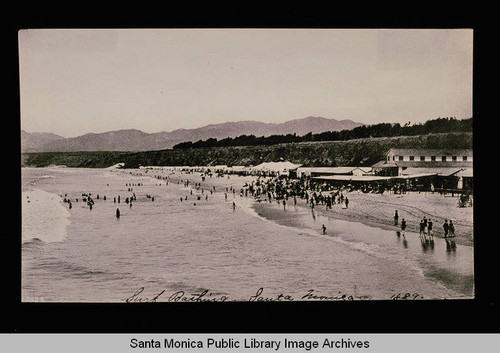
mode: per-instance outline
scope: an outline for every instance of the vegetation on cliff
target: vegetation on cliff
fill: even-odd
[[[472,132],[451,132],[424,135],[368,138],[341,141],[287,143],[268,145],[236,146],[172,149],[154,151],[134,152],[57,152],[27,153],[22,155],[22,166],[44,167],[51,165],[64,165],[70,167],[105,168],[120,163],[125,163],[124,168],[136,168],[140,166],[168,166],[241,165],[245,166],[256,165],[265,162],[284,160],[308,166],[370,166],[384,159],[385,155],[390,148],[466,149],[472,149]]]

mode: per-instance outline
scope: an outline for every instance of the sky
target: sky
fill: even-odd
[[[421,122],[442,117],[471,118],[472,114],[473,29],[35,29],[19,30],[19,62],[21,129],[30,132],[48,132],[67,137],[124,129],[138,129],[148,133],[198,127],[231,121],[252,120],[277,123],[312,116],[339,119],[348,119],[366,124]]]

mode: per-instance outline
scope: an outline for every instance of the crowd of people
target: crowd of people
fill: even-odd
[[[240,188],[229,186],[225,188],[224,201],[228,201],[228,194],[233,194],[232,209],[236,210],[235,198],[238,192],[240,197],[252,197],[259,202],[280,202],[285,210],[289,202],[296,206],[299,199],[303,201],[314,211],[315,207],[325,207],[325,210],[331,210],[336,203],[346,210],[349,206],[350,201],[346,194],[356,189],[362,192],[380,192],[379,188],[369,185],[354,186],[350,184],[337,186],[315,182],[310,177],[292,178],[281,176],[257,176],[254,180],[248,181]],[[206,202],[215,192],[215,185],[208,188],[203,187],[201,183],[191,181],[187,178],[176,182],[189,190],[189,194],[180,197],[180,201],[187,201],[189,196],[193,196],[193,191],[197,192],[194,202],[195,207],[197,201],[201,201],[202,197]],[[419,236],[432,238],[434,234],[433,221],[424,217],[420,220],[419,231]],[[125,198],[125,203],[131,208],[137,200],[136,194],[133,187],[145,185],[142,183],[126,183],[125,185],[130,195]],[[400,222],[400,216],[397,209],[394,214],[394,225],[400,228],[400,233],[404,236],[408,226],[407,220],[403,217]],[[455,237],[455,227],[452,220],[445,220],[443,226],[444,238]],[[90,192],[82,194],[83,199],[91,211],[95,202]],[[165,180],[167,186],[171,177],[155,175],[154,178]],[[392,191],[396,193],[404,192],[404,188],[397,184]],[[121,203],[121,195],[113,196],[113,201],[116,205]],[[68,203],[70,210],[73,206],[70,199],[65,197],[64,202]],[[154,201],[154,196],[146,194],[147,199]],[[117,207],[116,212],[117,219],[122,214]],[[323,224],[321,232],[326,233],[326,228]],[[95,199],[101,199],[98,194]],[[107,200],[105,195],[102,200]]]
[[[240,191],[240,195],[250,195],[260,202],[265,201],[271,202],[274,200],[282,202],[284,207],[290,199],[293,200],[293,204],[297,205],[297,198],[302,199],[312,208],[322,204],[327,209],[331,209],[334,204],[342,204],[344,208],[348,208],[349,200],[344,194],[348,191],[345,187],[335,188],[323,188],[320,184],[312,183],[310,178],[304,177],[298,179],[294,179],[286,177],[257,177],[257,180],[245,184]]]

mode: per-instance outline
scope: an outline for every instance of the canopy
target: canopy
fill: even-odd
[[[409,179],[426,177],[438,175],[437,173],[415,173],[417,174],[405,175],[401,175],[393,178],[398,179]]]
[[[253,170],[268,171],[272,171],[276,172],[287,171],[296,169],[302,165],[300,164],[295,164],[288,161],[284,161],[282,162],[268,162],[262,163],[254,167],[252,167]]]
[[[366,176],[344,175],[334,175],[332,176],[327,176],[313,177],[313,179],[324,180],[348,181],[355,181],[364,182],[379,181],[384,180],[393,179],[392,177],[380,176]]]
[[[462,168],[450,168],[446,167],[442,168],[429,168],[419,167],[421,168],[414,167],[410,167],[402,171],[403,176],[404,175],[411,175],[425,173],[436,174],[440,176],[450,176],[455,174],[464,169]]]

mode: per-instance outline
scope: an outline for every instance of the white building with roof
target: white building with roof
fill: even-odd
[[[458,163],[462,162],[469,163],[473,163],[473,155],[472,150],[462,150],[440,149],[390,149],[386,156],[386,162],[447,162]]]
[[[431,173],[436,172],[442,174],[453,174],[461,170],[468,169],[472,169],[473,161],[473,155],[472,150],[464,149],[457,150],[453,149],[391,149],[387,152],[385,160],[379,162],[372,166],[376,175],[389,175],[393,176],[404,175],[409,175],[409,172],[414,173]]]
[[[468,189],[472,189],[473,161],[473,154],[472,150],[466,149],[389,149],[384,160],[372,166],[375,174],[379,176],[388,176],[413,179],[431,177],[434,182],[438,183],[438,187],[462,189],[466,185]]]

